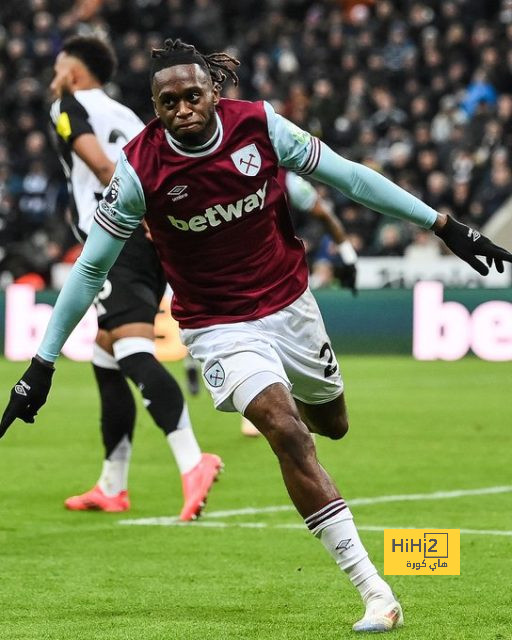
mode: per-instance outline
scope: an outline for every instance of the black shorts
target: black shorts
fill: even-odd
[[[161,265],[152,242],[145,237],[143,227],[138,227],[126,244],[108,275],[104,285],[94,301],[98,315],[98,328],[110,331],[125,324],[139,322],[153,324],[155,316],[159,309],[159,305],[166,288],[166,282]]]

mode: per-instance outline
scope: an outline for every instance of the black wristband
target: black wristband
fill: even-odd
[[[465,226],[455,220],[449,215],[447,215],[447,221],[444,226],[440,229],[433,232],[443,240],[450,235],[452,231],[459,227],[463,227]]]
[[[47,369],[49,369],[54,370],[55,368],[54,363],[50,361],[47,361],[37,354],[32,358],[32,364],[36,365],[41,365]]]

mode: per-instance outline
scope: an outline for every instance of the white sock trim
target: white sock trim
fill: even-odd
[[[108,459],[111,461],[129,461],[131,457],[132,445],[127,435],[124,435],[123,437],[116,446],[110,455]]]
[[[97,484],[106,496],[117,496],[121,491],[127,490],[129,467],[132,449],[131,443],[126,435],[125,435],[115,448],[108,459],[104,460],[101,474]]]
[[[120,368],[116,360],[116,358],[101,347],[96,343],[93,344],[93,350],[92,363],[97,366],[103,368],[113,370],[119,370]]]
[[[170,433],[166,437],[175,459],[181,475],[186,473],[195,467],[201,461],[201,451],[192,428],[187,405],[185,404],[176,430]]]
[[[115,359],[118,361],[124,358],[137,353],[148,353],[154,356],[155,352],[155,345],[153,340],[148,338],[134,336],[130,337],[121,338],[113,344],[113,348]]]
[[[316,537],[319,537],[324,528],[334,523],[342,520],[352,518],[351,513],[344,500],[340,497],[330,502],[317,512],[309,516],[305,520],[305,524]]]

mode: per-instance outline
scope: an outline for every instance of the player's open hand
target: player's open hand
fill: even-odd
[[[43,363],[35,358],[33,358],[30,365],[16,385],[12,388],[9,402],[3,414],[0,424],[0,439],[15,419],[19,418],[28,423],[33,423],[38,410],[45,404],[51,385],[54,369],[52,365]]]
[[[436,235],[441,238],[449,249],[456,255],[465,261],[479,273],[484,276],[489,273],[489,269],[494,264],[498,272],[503,273],[504,269],[504,262],[512,262],[512,253],[503,248],[496,245],[484,235],[468,226],[459,222],[448,216],[446,224],[440,229],[435,231]],[[481,256],[485,258],[487,265],[476,257]]]

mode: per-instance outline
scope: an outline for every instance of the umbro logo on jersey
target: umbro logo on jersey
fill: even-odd
[[[171,196],[172,202],[177,201],[182,199],[186,197],[188,197],[188,193],[186,193],[186,191],[188,187],[188,185],[178,185],[174,187],[166,194],[170,196]]]
[[[215,227],[225,222],[230,222],[235,219],[240,219],[244,214],[249,213],[255,210],[263,210],[265,203],[267,184],[266,180],[262,187],[254,193],[247,196],[227,205],[217,204],[206,209],[202,214],[192,216],[188,221],[170,216],[168,218],[172,225],[181,231],[188,231],[201,232],[211,227]]]
[[[249,176],[253,176],[257,175],[261,167],[261,157],[255,144],[253,143],[242,148],[231,154],[232,161],[237,169],[243,174]]]

